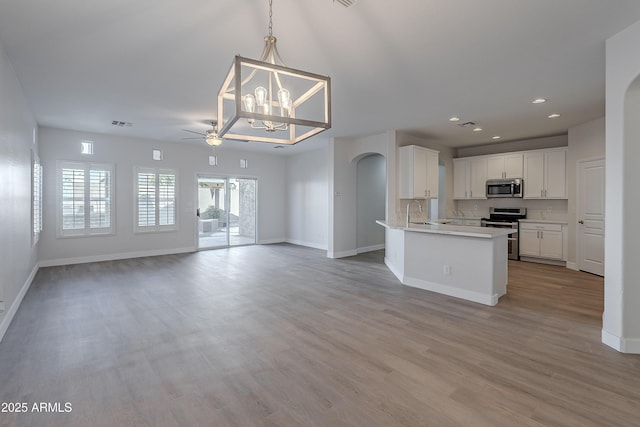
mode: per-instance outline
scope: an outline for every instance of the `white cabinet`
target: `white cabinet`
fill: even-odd
[[[403,199],[413,199],[438,198],[439,174],[438,168],[439,156],[439,152],[422,147],[412,145],[399,148],[399,197]]]
[[[487,157],[487,179],[523,178],[523,153],[509,153],[505,154],[493,155]]]
[[[487,161],[487,157],[470,157],[468,158],[459,158],[453,160],[454,186],[454,199],[486,199]]]
[[[519,251],[520,256],[526,256],[558,260],[565,260],[565,250],[563,226],[559,224],[536,223],[526,222],[528,223],[520,222]]]
[[[524,198],[549,199],[567,199],[566,170],[566,149],[552,149],[548,150],[533,151],[524,153]]]

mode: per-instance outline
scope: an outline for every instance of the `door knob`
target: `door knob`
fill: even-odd
[[[584,221],[583,220],[579,220],[578,223],[580,224],[584,224]]]

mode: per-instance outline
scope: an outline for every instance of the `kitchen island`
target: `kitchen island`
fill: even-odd
[[[511,231],[507,229],[433,224],[400,224],[378,220],[377,223],[385,227],[385,263],[402,284],[492,306],[497,304],[499,298],[506,293],[508,261],[507,256],[507,236]]]

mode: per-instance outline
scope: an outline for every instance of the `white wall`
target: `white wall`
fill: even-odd
[[[35,132],[37,125],[24,96],[21,85],[0,43],[0,235],[3,241],[0,245],[0,301],[4,302],[5,309],[0,315],[0,340],[1,340],[31,281],[37,270],[37,246],[32,248],[31,229],[31,163],[32,149],[37,154],[38,146]]]
[[[395,149],[388,150],[389,144],[396,139],[392,137],[393,131],[361,138],[337,138],[329,142],[329,170],[330,174],[329,197],[329,241],[328,256],[333,259],[357,254],[357,188],[356,184],[357,164],[358,160],[368,154],[380,154],[386,157],[387,171],[387,177],[395,176],[395,169],[392,165],[395,161]],[[387,199],[387,205],[395,193],[390,187],[389,179],[386,187]],[[393,160],[388,156],[392,150]]]
[[[327,250],[329,225],[328,226],[329,171],[328,167],[329,157],[328,142],[323,142],[320,149],[286,157],[287,221],[287,242]]]
[[[193,251],[196,247],[196,173],[225,176],[258,177],[258,243],[286,241],[285,217],[286,191],[286,162],[284,157],[257,153],[232,151],[222,146],[217,149],[219,165],[215,167],[208,165],[208,157],[213,151],[205,145],[163,142],[48,128],[42,128],[40,132],[41,160],[44,167],[44,230],[41,237],[39,256],[42,266],[147,255]],[[76,160],[115,164],[116,224],[116,234],[112,236],[65,238],[56,238],[56,160]],[[178,170],[178,230],[174,232],[134,234],[134,166],[169,168]],[[94,156],[80,155],[79,140],[90,140],[94,142]],[[163,161],[153,161],[150,156],[153,148],[163,149]],[[249,169],[239,169],[240,158],[248,159]]]
[[[576,263],[577,243],[577,161],[605,157],[605,118],[603,117],[569,129],[568,136],[567,172],[568,206],[568,237],[569,241],[568,250],[568,263]]]
[[[385,218],[386,170],[386,160],[381,154],[363,156],[358,162],[356,179],[357,195],[357,204],[356,208],[357,216],[357,253],[384,248],[385,238],[384,228],[374,222]]]
[[[605,305],[602,336],[603,342],[620,351],[640,354],[640,264],[637,257],[640,252],[640,223],[637,218],[640,207],[640,193],[637,189],[637,184],[640,180],[640,169],[637,164],[640,157],[640,131],[638,119],[640,112],[640,56],[637,52],[640,41],[640,21],[609,39],[606,44],[606,205],[605,236]]]

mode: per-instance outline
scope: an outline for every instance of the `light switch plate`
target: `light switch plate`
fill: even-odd
[[[0,313],[3,313],[5,310],[5,303],[4,301],[0,301]]]

